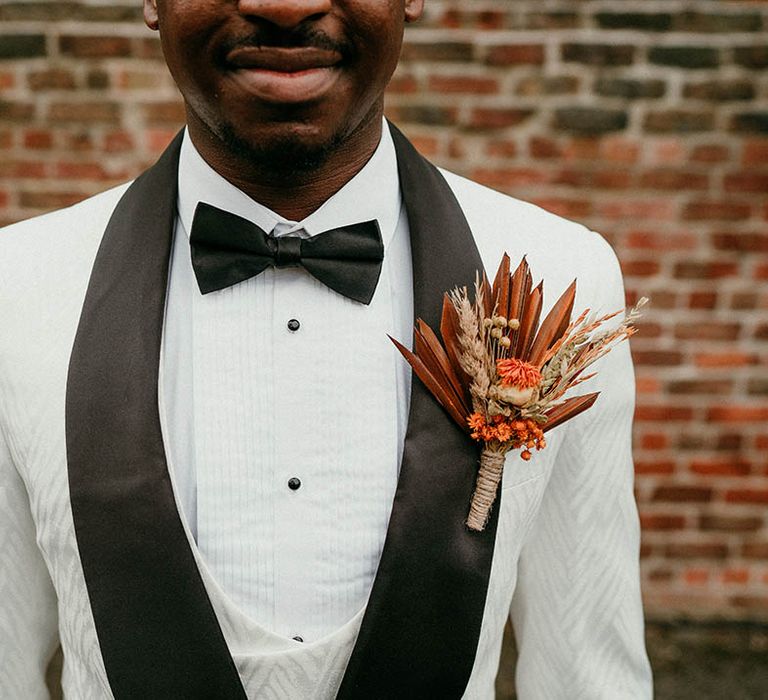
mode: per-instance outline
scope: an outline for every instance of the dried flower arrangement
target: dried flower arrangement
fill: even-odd
[[[476,280],[473,302],[466,287],[457,288],[444,296],[440,329],[442,344],[429,325],[417,319],[414,352],[392,339],[421,381],[458,425],[482,446],[478,475],[466,524],[471,530],[480,531],[485,527],[502,475],[507,452],[522,448],[521,459],[531,459],[531,450],[546,448],[545,433],[592,406],[599,393],[563,398],[566,392],[595,375],[583,373],[586,368],[636,331],[633,325],[647,299],[642,298],[618,325],[606,330],[600,327],[622,311],[595,318],[587,309],[571,322],[576,286],[576,280],[563,293],[539,326],[543,300],[543,281],[534,288],[528,263],[524,257],[514,273],[510,273],[510,257],[504,254],[492,287],[485,276]]]

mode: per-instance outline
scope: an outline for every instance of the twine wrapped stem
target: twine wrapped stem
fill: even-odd
[[[481,453],[479,470],[476,485],[473,494],[469,513],[466,523],[470,530],[482,531],[486,524],[493,504],[495,500],[498,487],[501,480],[505,459],[505,451],[500,446],[496,448],[487,445]]]

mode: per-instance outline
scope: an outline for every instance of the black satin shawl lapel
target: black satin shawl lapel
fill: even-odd
[[[179,135],[154,167],[138,178],[122,196],[109,222],[95,260],[70,361],[66,399],[66,436],[71,504],[77,541],[99,642],[111,689],[116,699],[242,699],[246,696],[187,541],[172,491],[161,434],[158,404],[158,373],[168,269],[177,197],[177,170],[181,139]]]
[[[477,472],[478,449],[437,404],[418,379],[414,378],[402,466],[384,548],[359,635],[338,694],[340,700],[386,698],[425,698],[458,699],[463,695],[474,663],[488,587],[500,499],[495,504],[490,522],[483,533],[470,532],[464,525]],[[415,315],[438,329],[443,293],[458,285],[472,285],[482,262],[463,212],[440,172],[417,153],[401,133],[393,128],[402,193],[408,213],[413,264]]]

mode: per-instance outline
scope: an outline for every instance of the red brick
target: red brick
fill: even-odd
[[[104,140],[104,151],[111,153],[131,151],[136,147],[133,134],[127,131],[115,131],[106,134]]]
[[[554,184],[560,184],[570,186],[583,188],[606,189],[625,189],[631,186],[631,177],[628,172],[620,170],[590,170],[577,168],[575,169],[568,169],[560,171],[553,180]]]
[[[419,89],[419,84],[416,78],[411,74],[398,74],[396,73],[390,82],[388,90],[390,94],[411,94],[416,93]]]
[[[768,596],[750,595],[729,596],[728,600],[731,604],[738,608],[744,609],[752,614],[759,614],[763,615],[768,612]]]
[[[744,442],[743,436],[738,433],[722,433],[717,436],[713,447],[717,450],[724,450],[732,452],[738,450],[740,450]]]
[[[640,438],[640,447],[643,449],[648,449],[653,450],[669,448],[669,437],[663,433],[643,433]]]
[[[33,119],[35,112],[35,104],[24,102],[11,101],[0,99],[0,124],[4,121],[21,122],[28,124],[31,119]]]
[[[657,170],[649,172],[643,173],[640,179],[640,186],[647,189],[672,190],[676,191],[685,190],[706,190],[709,186],[709,179],[708,175],[701,173],[672,170]]]
[[[701,503],[710,501],[712,498],[712,489],[708,487],[696,486],[678,484],[660,486],[655,489],[652,496],[652,501],[683,502],[694,502]]]
[[[514,158],[518,153],[518,146],[516,140],[509,138],[501,138],[497,139],[489,140],[486,147],[486,152],[489,156],[505,158]]]
[[[83,58],[127,57],[131,55],[131,40],[127,37],[102,35],[104,36],[87,36],[65,35],[60,37],[59,44],[62,55]]]
[[[21,190],[19,198],[21,207],[40,210],[51,210],[66,207],[76,203],[86,198],[89,193],[79,192],[29,191]]]
[[[665,549],[665,555],[672,559],[725,559],[728,555],[728,548],[726,544],[719,542],[689,542],[685,543],[670,543]]]
[[[722,405],[708,409],[707,417],[709,421],[745,423],[768,421],[768,406],[730,405]]]
[[[112,102],[89,101],[87,102],[55,102],[51,104],[48,113],[48,118],[54,122],[68,122],[85,123],[102,122],[113,123],[118,121],[120,112],[119,104]]]
[[[541,65],[544,63],[545,53],[544,46],[540,44],[513,44],[509,45],[498,45],[488,47],[485,60],[486,64],[493,66],[528,65]]]
[[[638,365],[663,366],[676,366],[682,364],[682,353],[676,350],[653,350],[645,351],[632,348],[632,354],[634,363]]]
[[[515,90],[515,94],[527,97],[531,97],[545,95],[559,95],[574,94],[578,92],[580,82],[578,77],[574,76],[546,76],[538,74],[536,75],[523,77],[517,84]]]
[[[688,308],[693,309],[712,309],[716,307],[718,298],[717,292],[712,291],[694,291],[696,292],[691,292],[688,298]]]
[[[742,163],[745,167],[754,166],[765,166],[768,161],[768,139],[750,139],[743,142]]]
[[[534,114],[533,110],[527,109],[505,108],[479,108],[472,110],[469,125],[474,128],[485,128],[492,129],[516,126],[528,120]]]
[[[701,144],[696,146],[692,149],[690,159],[693,162],[708,163],[717,163],[726,162],[730,157],[730,151],[728,147],[724,145],[714,144]]]
[[[762,173],[750,171],[743,171],[743,172],[727,174],[724,179],[724,187],[726,191],[740,193],[747,192],[764,193],[768,191],[768,173]]]
[[[548,176],[540,170],[531,168],[500,168],[496,169],[486,168],[478,168],[472,172],[471,177],[479,182],[491,187],[504,188],[510,188],[545,183]]]
[[[731,392],[733,388],[733,381],[729,379],[710,379],[698,378],[696,379],[677,380],[671,381],[667,384],[667,392],[673,395],[682,394],[723,395]]]
[[[695,585],[704,585],[709,581],[710,573],[707,569],[697,568],[692,568],[684,570],[683,579],[686,584]]]
[[[497,93],[499,89],[498,80],[491,78],[486,78],[475,76],[462,75],[448,76],[435,75],[430,77],[428,85],[430,90],[440,93],[490,94]]]
[[[7,178],[30,179],[41,179],[45,177],[47,173],[46,162],[35,160],[19,160],[7,158],[5,159],[0,159],[0,177]]]
[[[693,416],[693,412],[691,408],[678,405],[654,405],[638,404],[635,410],[635,420],[640,421],[689,421]]]
[[[744,568],[727,568],[722,573],[722,581],[727,584],[730,583],[744,584],[748,582],[749,578],[749,571]]]
[[[661,383],[656,377],[638,376],[636,379],[636,390],[638,393],[657,394],[661,391]]]
[[[747,542],[743,543],[741,554],[744,558],[755,559],[763,561],[768,560],[768,539],[767,541]]]
[[[745,231],[743,232],[715,232],[711,234],[711,238],[714,249],[727,251],[750,252],[768,252],[768,232]]]
[[[741,476],[750,474],[751,467],[750,463],[734,458],[719,460],[712,459],[706,460],[700,459],[691,461],[689,467],[690,471],[694,473],[710,476]]]
[[[672,570],[668,568],[657,568],[649,571],[647,575],[648,580],[656,582],[669,582],[674,578],[674,574]]]
[[[725,491],[724,498],[727,503],[764,505],[768,504],[768,489],[751,488],[751,489],[744,488],[740,489],[732,489]]]
[[[615,219],[625,221],[630,220],[670,220],[674,218],[673,202],[669,197],[658,199],[632,200],[626,197],[615,201],[605,201],[602,197],[599,201],[597,209],[599,215],[609,219]]]
[[[756,364],[757,359],[754,355],[747,353],[730,351],[717,353],[712,352],[698,353],[694,356],[694,362],[697,366],[705,368],[731,368],[747,366]]]
[[[542,159],[558,158],[562,156],[562,149],[560,145],[556,140],[544,137],[534,136],[529,140],[529,149],[530,153],[533,158]]]
[[[741,324],[734,322],[712,322],[680,323],[676,324],[674,330],[674,337],[683,340],[735,340],[739,337],[741,330]]]
[[[749,203],[729,200],[718,201],[706,200],[696,200],[688,203],[683,211],[683,218],[687,220],[699,221],[704,220],[720,220],[737,221],[747,219],[751,216],[752,211],[752,207]]]
[[[758,294],[755,292],[734,292],[730,301],[729,308],[736,310],[753,310],[758,308],[759,300]]]
[[[639,160],[641,149],[640,144],[621,137],[613,136],[615,137],[608,136],[602,140],[600,153],[602,158],[611,162],[626,164],[634,164]]]
[[[57,90],[73,90],[76,86],[76,80],[74,75],[70,70],[50,68],[50,69],[30,72],[27,78],[28,86],[34,91]]]
[[[177,124],[182,124],[185,119],[185,112],[184,105],[177,100],[172,102],[161,102],[149,103],[142,106],[142,111],[147,123],[153,125],[161,125],[166,123]]]
[[[446,41],[434,43],[426,43],[406,41],[403,46],[401,57],[406,64],[417,61],[433,62],[468,62],[472,60],[474,51],[473,43],[458,41]]]
[[[723,260],[700,261],[690,260],[677,263],[674,267],[674,277],[680,279],[700,279],[705,280],[718,279],[737,275],[739,270],[737,263]]]
[[[685,528],[685,517],[681,515],[663,514],[650,514],[641,512],[639,515],[642,529],[647,530],[681,530]]]
[[[670,460],[656,460],[634,459],[635,473],[643,475],[669,475],[675,473],[675,463]]]
[[[47,130],[31,129],[24,132],[24,147],[33,150],[47,150],[53,147],[53,138],[51,132]]]
[[[631,230],[628,234],[626,240],[626,244],[628,248],[633,248],[657,251],[668,251],[691,250],[695,249],[698,245],[698,239],[696,235],[690,232],[664,233],[652,230]]]
[[[764,518],[757,516],[746,516],[706,514],[701,516],[699,524],[699,528],[703,531],[747,532],[752,532],[760,530],[764,523]]]

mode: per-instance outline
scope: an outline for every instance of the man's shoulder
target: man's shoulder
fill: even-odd
[[[129,183],[126,183],[92,196],[76,204],[0,228],[0,280],[12,284],[15,289],[24,288],[24,279],[33,285],[44,284],[51,276],[60,277],[77,271],[81,266],[89,268],[112,212]]]
[[[622,281],[618,260],[612,247],[601,234],[580,223],[565,218],[532,203],[504,194],[449,171],[440,170],[457,199],[470,226],[488,275],[492,278],[503,254],[509,254],[513,267],[525,256],[530,266],[535,281],[545,279],[545,292],[560,292],[574,279],[578,279],[577,296],[590,305],[616,302],[616,287],[622,288]],[[607,301],[605,283],[608,279],[614,288],[613,301]]]
[[[79,299],[84,293],[102,236],[114,208],[128,185],[124,184],[88,198],[75,205],[0,228],[0,316],[9,328],[18,323],[17,332],[35,327],[35,323],[54,323],[56,315],[64,317],[65,299]]]
[[[16,253],[21,254],[42,244],[47,243],[55,245],[72,236],[82,236],[100,228],[102,232],[115,206],[130,183],[125,183],[89,197],[73,205],[24,220],[0,228],[0,247],[7,253]]]

